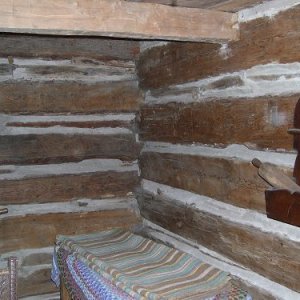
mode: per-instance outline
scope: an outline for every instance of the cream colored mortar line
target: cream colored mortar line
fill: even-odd
[[[18,180],[26,178],[36,178],[52,176],[61,175],[81,175],[90,173],[101,172],[113,171],[118,172],[128,172],[133,171],[138,172],[138,166],[136,161],[132,162],[124,162],[120,160],[116,159],[89,159],[74,163],[49,164],[39,165],[0,165],[0,180]],[[1,171],[6,173],[1,174]]]
[[[49,59],[35,58],[31,58],[9,57],[11,58],[4,57],[0,57],[0,64],[12,64],[16,66],[64,66],[68,67],[69,66],[81,68],[105,69],[116,69],[114,70],[120,69],[120,71],[126,72],[127,69],[135,69],[135,62],[131,60],[125,61],[120,59],[120,60],[105,61],[96,59],[88,59],[87,61],[85,57],[78,57],[71,59]],[[111,64],[110,62],[114,62],[116,63],[120,62],[123,66],[115,65]]]
[[[71,115],[67,114],[53,115],[16,115],[0,114],[0,121],[6,124],[7,123],[18,122],[26,124],[26,123],[45,122],[53,122],[58,121],[67,123],[68,122],[79,122],[102,121],[127,121],[129,122],[135,119],[135,113],[118,113],[114,114],[110,113],[106,114],[99,114],[85,115],[82,114],[78,115]]]
[[[296,153],[282,153],[271,151],[264,151],[252,150],[243,145],[234,144],[230,145],[225,148],[216,148],[212,146],[207,146],[196,144],[190,144],[186,145],[180,144],[175,144],[159,142],[152,142],[148,141],[150,142],[145,142],[142,151],[142,153],[152,152],[157,153],[177,154],[188,155],[193,155],[209,157],[214,158],[222,158],[238,160],[245,161],[250,163],[254,158],[257,158],[263,162],[273,163],[272,164],[290,168],[294,167],[294,163],[296,158]]]
[[[121,209],[134,209],[137,203],[135,197],[123,197],[121,198],[114,198],[92,199],[81,199],[75,200],[68,202],[58,202],[38,204],[7,205],[8,211],[7,215],[0,216],[0,220],[4,220],[9,218],[30,215],[34,214],[35,215],[51,214],[60,213],[71,213],[88,212],[103,211]]]
[[[88,128],[68,127],[61,125],[56,126],[44,127],[21,127],[0,126],[0,136],[7,136],[35,134],[36,135],[48,135],[52,134],[73,135],[79,134],[88,135],[130,135],[133,133],[130,129],[119,127],[113,128],[109,127],[93,128]]]

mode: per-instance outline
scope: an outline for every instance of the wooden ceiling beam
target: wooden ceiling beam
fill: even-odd
[[[43,34],[76,35],[89,35],[144,39],[154,39],[188,41],[199,41],[220,42],[238,39],[239,35],[237,15],[229,13],[209,10],[167,6],[159,4],[147,3],[133,3],[119,0],[113,1],[101,0],[97,1],[89,0],[58,0],[54,1],[42,0],[12,0],[0,2],[0,32],[9,32]]]

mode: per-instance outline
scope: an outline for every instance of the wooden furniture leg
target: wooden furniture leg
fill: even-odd
[[[60,299],[63,300],[72,300],[71,296],[70,296],[68,291],[63,280],[62,279],[61,277],[60,282]]]

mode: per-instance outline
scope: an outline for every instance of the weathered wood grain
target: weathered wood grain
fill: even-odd
[[[0,163],[15,164],[19,164],[40,163],[38,164],[77,161],[94,158],[110,158],[133,161],[137,159],[139,151],[139,147],[133,134],[114,134],[110,135],[104,134],[81,134],[83,133],[65,134],[32,134],[10,135],[4,135],[0,136]]]
[[[62,175],[38,177],[32,178],[32,177],[16,180],[1,180],[0,191],[0,203],[5,205],[12,204],[38,203],[70,201],[75,199],[86,198],[95,199],[118,196],[124,196],[134,190],[139,181],[137,172],[133,171],[120,172],[110,171],[98,172],[74,175]]]
[[[252,99],[225,100],[208,101],[199,103],[187,104],[173,103],[161,105],[146,105],[141,108],[140,117],[140,135],[142,140],[167,142],[176,143],[187,143],[218,144],[222,146],[232,144],[244,144],[251,148],[261,149],[265,148],[274,149],[282,149],[289,150],[293,149],[293,137],[287,133],[287,129],[293,126],[294,118],[294,111],[299,95],[284,97],[264,97]]]
[[[270,279],[298,292],[300,291],[300,284],[298,279],[298,275],[300,271],[300,256],[299,258],[300,242],[295,242],[275,234],[265,233],[250,225],[243,225],[206,212],[201,211],[174,200],[166,199],[163,195],[159,196],[144,192],[139,201],[142,216],[170,231],[197,242],[202,245],[221,254]]]
[[[244,8],[254,6],[267,1],[259,0],[205,0],[127,0],[125,1],[136,2],[158,3],[173,6],[178,6],[196,8],[208,8],[223,11],[236,12]],[[271,0],[266,0],[269,1]]]
[[[238,39],[237,15],[218,11],[177,7],[171,7],[157,4],[145,3],[137,4],[119,0],[91,2],[83,1],[56,1],[55,5],[50,5],[45,1],[30,0],[30,3],[16,0],[14,3],[4,3],[0,5],[0,26],[3,32],[30,33],[44,34],[100,36],[119,37],[126,38],[179,40],[202,41],[211,41],[215,42]]]
[[[115,227],[130,227],[138,222],[138,218],[132,211],[123,209],[124,210],[113,210],[77,213],[51,213],[39,215],[30,215],[0,219],[0,250],[2,253],[19,249],[47,247],[53,245],[58,234],[64,234],[71,235],[95,232]]]
[[[144,152],[141,154],[140,165],[142,173],[142,178],[190,191],[199,194],[211,197],[221,201],[245,208],[253,209],[265,213],[265,199],[264,192],[268,185],[258,176],[256,168],[249,162],[240,160],[221,158],[217,158],[193,155]]]
[[[266,18],[262,18],[246,23],[240,24],[240,41],[232,42],[225,46],[201,43],[202,44],[190,43],[170,43],[164,46],[152,48],[142,53],[138,62],[138,74],[140,79],[141,87],[145,89],[150,89],[164,87],[171,85],[205,78],[222,73],[226,73],[249,68],[261,64],[271,63],[275,61],[282,63],[286,63],[295,62],[300,60],[300,25],[299,21],[300,15],[300,5],[283,12],[282,12],[272,19]]]
[[[24,81],[22,82],[8,82],[0,84],[0,113],[7,113],[37,114],[46,113],[80,113],[115,112],[126,112],[137,111],[142,100],[142,93],[138,90],[137,82],[133,81],[100,83],[89,83],[91,84],[76,82],[36,82]]]
[[[137,58],[139,51],[139,45],[137,41],[122,40],[114,39],[108,39],[96,37],[49,36],[18,34],[8,34],[0,33],[0,56],[35,57],[63,58],[78,57],[84,57],[85,62],[94,62],[90,59],[100,59],[104,61],[117,59],[130,60]]]

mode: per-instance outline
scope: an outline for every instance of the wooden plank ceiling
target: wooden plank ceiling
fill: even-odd
[[[211,9],[222,11],[233,12],[237,12],[242,9],[248,8],[265,2],[272,1],[270,0],[125,0],[131,2],[142,2],[162,4],[171,6],[186,7],[192,8]]]
[[[238,39],[239,33],[236,14],[212,10],[169,6],[151,3],[133,3],[121,0],[110,1],[106,0],[99,1],[85,0],[58,0],[54,2],[43,0],[16,0],[12,1],[0,1],[0,32],[10,32],[44,34],[77,35],[89,35],[145,39],[155,39],[189,41],[200,41],[219,42]]]

